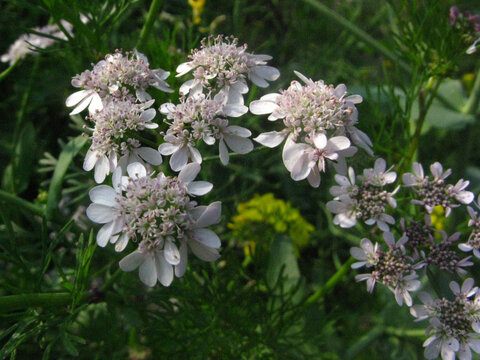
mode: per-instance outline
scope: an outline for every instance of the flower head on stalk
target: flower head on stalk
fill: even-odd
[[[103,100],[105,104],[102,110],[94,113],[87,118],[94,123],[93,133],[90,138],[92,143],[86,155],[83,166],[84,170],[89,171],[95,168],[95,181],[99,183],[103,182],[106,176],[120,166],[125,170],[130,163],[145,161],[153,165],[158,165],[162,163],[162,158],[159,152],[153,149],[141,146],[139,141],[130,135],[145,129],[154,129],[159,126],[151,121],[155,117],[156,111],[149,107],[153,104],[153,100],[142,103],[135,103],[135,99],[128,94],[119,99],[108,96]]]
[[[103,108],[103,99],[108,96],[115,97],[123,97],[126,91],[134,90],[136,97],[140,100],[150,100],[151,96],[145,91],[150,85],[160,90],[167,92],[172,92],[165,80],[170,74],[162,69],[150,69],[148,59],[142,54],[136,51],[123,53],[118,49],[114,54],[107,54],[104,59],[94,65],[92,70],[87,70],[76,76],[72,79],[72,86],[83,89],[72,94],[67,98],[66,103],[67,107],[74,107],[70,115],[78,114],[88,107],[90,114]]]
[[[62,40],[67,40],[66,36],[57,24],[54,24],[45,26],[32,28],[37,33],[25,34],[21,35],[9,48],[7,53],[3,54],[0,58],[1,62],[8,62],[12,66],[17,60],[22,59],[29,54],[36,54],[35,49],[45,49],[53,45],[57,41],[55,38]],[[61,24],[66,31],[70,34],[72,33],[72,25],[65,20],[61,20]],[[45,37],[39,34],[45,34]]]
[[[389,231],[389,224],[395,224],[395,219],[386,213],[387,206],[395,208],[397,204],[393,197],[398,190],[398,187],[391,192],[384,189],[385,186],[392,183],[396,180],[396,173],[386,169],[386,161],[380,158],[376,160],[374,169],[366,169],[363,176],[355,176],[353,168],[348,168],[349,177],[337,174],[335,177],[338,186],[331,187],[330,192],[335,198],[327,203],[327,209],[336,214],[334,218],[334,224],[346,228],[354,226],[358,220],[362,220],[368,225],[372,225],[376,224],[382,231]],[[361,184],[356,186],[356,180],[360,180]]]
[[[267,55],[257,55],[246,52],[248,45],[238,46],[238,39],[233,37],[229,38],[220,35],[216,37],[210,36],[201,40],[201,49],[195,49],[189,57],[190,61],[180,64],[177,68],[177,77],[182,76],[192,71],[194,78],[185,82],[179,90],[182,95],[194,96],[205,91],[224,95],[224,103],[244,104],[243,95],[248,92],[247,78],[260,87],[268,87],[268,81],[275,81],[281,75],[276,68],[266,65],[266,61],[272,58]]]
[[[406,246],[412,253],[413,259],[419,259],[422,250],[424,251],[432,245],[434,237],[434,229],[431,227],[432,223],[430,215],[425,214],[423,222],[413,221],[415,220],[410,219],[407,224],[406,220],[403,218],[400,219],[400,226],[403,233],[408,239]]]
[[[227,116],[238,117],[246,113],[249,109],[239,104],[224,104],[223,95],[218,95],[211,99],[202,94],[187,98],[182,97],[180,104],[164,103],[159,110],[168,118],[163,121],[169,125],[168,129],[164,135],[164,143],[159,146],[159,152],[163,155],[171,155],[170,166],[175,171],[179,171],[190,161],[202,163],[202,156],[197,147],[202,142],[208,145],[213,145],[218,141],[221,162],[225,165],[229,162],[227,146],[239,154],[245,154],[253,150],[253,143],[248,137],[252,134],[248,129],[238,126],[230,125]]]
[[[199,258],[206,261],[214,261],[220,256],[217,250],[221,245],[218,236],[206,227],[220,222],[221,205],[219,201],[206,206],[200,206],[190,197],[207,194],[213,188],[209,182],[193,181],[200,170],[200,165],[193,163],[186,166],[177,177],[169,177],[160,172],[156,177],[148,173],[141,163],[132,163],[127,168],[128,176],[122,176],[120,169],[115,170],[113,178],[113,188],[105,185],[97,186],[90,191],[90,197],[93,203],[87,208],[87,216],[96,223],[104,224],[97,234],[97,242],[99,246],[106,246],[108,242],[115,244],[115,251],[123,251],[130,240],[139,247],[120,261],[120,268],[125,271],[132,271],[139,267],[139,279],[148,286],[154,286],[158,280],[162,285],[167,286],[172,282],[174,273],[178,277],[183,276],[187,265],[188,248]]]
[[[423,345],[425,348],[424,354],[427,359],[436,359],[440,354],[443,360],[448,360],[455,359],[456,354],[460,360],[471,360],[472,356],[471,350],[480,354],[480,340],[478,336],[480,329],[478,321],[480,313],[480,300],[477,287],[473,287],[474,283],[473,278],[468,278],[463,283],[461,287],[454,280],[450,284],[450,288],[455,296],[453,300],[444,298],[434,300],[431,295],[425,292],[420,292],[419,297],[424,305],[415,305],[409,309],[411,313],[418,321],[429,319],[430,325],[427,331],[428,338]],[[471,298],[475,295],[475,299]]]
[[[412,259],[407,256],[404,246],[408,239],[403,236],[396,243],[392,233],[384,232],[384,240],[388,247],[387,251],[382,250],[381,246],[377,242],[374,246],[368,238],[361,241],[361,248],[354,247],[350,251],[352,256],[356,259],[361,261],[352,264],[352,268],[356,269],[364,266],[371,272],[355,276],[357,281],[367,281],[367,290],[372,293],[376,282],[379,282],[385,285],[394,293],[397,303],[401,306],[404,302],[408,306],[412,306],[412,299],[409,292],[418,290],[421,282],[417,280],[418,276],[414,271],[421,267],[422,263],[412,264]]]
[[[430,166],[430,169],[433,179],[424,174],[423,166],[419,163],[415,162],[413,166],[414,173],[405,173],[402,177],[405,186],[413,188],[419,198],[411,201],[414,204],[423,205],[429,214],[431,214],[435,206],[442,206],[445,210],[445,217],[449,216],[452,208],[461,206],[453,201],[455,200],[462,204],[468,204],[473,201],[474,196],[472,192],[464,190],[469,185],[469,181],[461,179],[454,185],[445,183],[445,179],[452,173],[450,169],[444,172],[441,164],[436,162]]]

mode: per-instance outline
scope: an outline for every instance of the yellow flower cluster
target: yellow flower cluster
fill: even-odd
[[[234,216],[228,226],[233,232],[233,237],[239,246],[243,246],[247,257],[254,254],[256,248],[267,250],[275,234],[281,234],[286,233],[291,239],[298,257],[299,250],[307,244],[314,229],[314,227],[303,218],[297,209],[293,208],[289,202],[274,198],[274,194],[268,193],[263,195],[256,195],[248,202],[239,204],[237,210],[239,214]]]
[[[192,7],[193,17],[193,24],[198,25],[201,21],[201,15],[203,11],[205,4],[206,0],[188,0],[188,4]]]

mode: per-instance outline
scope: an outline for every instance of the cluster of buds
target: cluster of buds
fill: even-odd
[[[261,144],[272,148],[278,146],[286,139],[283,151],[283,161],[285,166],[290,172],[293,179],[297,181],[307,179],[312,187],[318,187],[320,183],[320,174],[326,171],[326,161],[332,161],[338,172],[346,173],[346,163],[345,158],[353,156],[358,149],[350,144],[352,142],[365,149],[369,154],[373,154],[371,148],[372,144],[367,135],[355,127],[358,122],[358,112],[355,105],[363,101],[360,95],[347,96],[346,86],[342,84],[335,87],[324,84],[322,80],[314,82],[296,71],[295,73],[306,85],[302,85],[297,81],[293,81],[288,89],[275,93],[268,94],[250,104],[250,111],[256,115],[269,114],[268,119],[272,121],[283,119],[284,129],[263,133],[254,139]]]
[[[221,206],[220,202],[215,202],[207,206],[199,206],[190,197],[207,194],[213,188],[209,182],[193,181],[200,170],[199,164],[190,164],[183,169],[177,177],[169,177],[160,172],[155,176],[147,171],[141,163],[134,163],[127,166],[127,176],[122,176],[120,167],[116,169],[113,176],[113,187],[102,185],[93,188],[90,192],[91,205],[87,209],[87,216],[96,223],[104,224],[97,234],[97,243],[103,247],[110,243],[115,244],[115,250],[119,252],[124,250],[130,240],[139,247],[120,261],[120,268],[125,271],[131,271],[139,267],[139,279],[148,286],[154,286],[158,280],[162,285],[167,286],[172,282],[174,272],[177,277],[183,276],[187,264],[188,248],[199,258],[206,261],[215,261],[219,256],[217,249],[221,246],[217,235],[206,227],[220,222]]]
[[[473,229],[466,243],[458,244],[461,251],[467,252],[472,251],[476,258],[480,258],[480,219],[477,212],[473,208],[469,206],[467,209],[469,214],[471,218],[468,223],[468,226],[473,228]],[[478,207],[479,198],[475,204]]]
[[[370,169],[365,169],[362,176],[356,176],[352,167],[348,168],[348,177],[339,174],[335,175],[335,179],[338,185],[334,186],[330,189],[330,193],[334,196],[334,200],[327,203],[327,209],[336,214],[334,218],[334,224],[341,226],[343,228],[349,228],[354,226],[359,219],[369,225],[376,224],[383,231],[389,231],[389,224],[394,224],[395,220],[392,216],[386,213],[388,206],[395,208],[397,204],[393,196],[395,195],[399,188],[399,186],[391,192],[385,191],[385,186],[394,183],[396,179],[396,173],[386,168],[386,161],[380,158],[376,160],[374,168]],[[357,180],[361,182],[357,186]]]

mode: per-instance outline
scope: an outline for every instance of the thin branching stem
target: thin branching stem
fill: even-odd
[[[45,213],[43,208],[30,202],[23,199],[13,194],[7,192],[3,190],[0,190],[0,201],[4,201],[7,203],[17,206],[35,214],[36,215],[40,216],[44,216]]]

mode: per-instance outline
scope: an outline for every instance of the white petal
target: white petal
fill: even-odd
[[[200,165],[197,163],[189,163],[191,164],[187,164],[180,172],[179,171],[178,178],[183,180],[183,182],[188,183],[192,182],[196,177],[200,171],[201,169]]]
[[[81,101],[80,102],[69,114],[70,115],[75,115],[81,112],[86,108],[87,108],[90,103],[92,99],[92,95],[88,95]]]
[[[165,243],[164,250],[164,256],[167,262],[172,265],[178,265],[180,262],[180,254],[178,249],[176,245],[171,241],[167,240]]]
[[[137,178],[141,178],[146,176],[146,170],[144,166],[140,163],[139,162],[135,162],[130,164],[127,166],[127,172],[130,178],[134,179]]]
[[[154,258],[152,254],[147,254],[145,257],[144,262],[140,265],[139,270],[139,277],[142,282],[146,285],[150,287],[153,287],[157,281],[157,273]]]
[[[181,63],[176,69],[177,74],[178,73],[176,76],[177,77],[181,76],[187,73],[192,70],[195,66],[190,62],[183,62],[185,63]]]
[[[198,241],[192,239],[188,241],[188,244],[193,253],[200,259],[204,261],[208,261],[209,262],[217,260],[220,256],[217,250],[213,248],[204,245]]]
[[[94,178],[97,183],[101,183],[104,181],[110,170],[110,164],[108,158],[104,155],[102,155],[97,161],[95,165],[94,176]]]
[[[97,111],[101,111],[103,108],[103,106],[102,101],[100,97],[97,93],[93,93],[92,95],[92,99],[88,108],[90,114],[93,114],[97,112]]]
[[[155,117],[156,113],[155,109],[151,108],[143,112],[140,118],[147,122],[151,121],[154,117]]]
[[[180,263],[176,266],[175,267],[175,275],[178,277],[182,277],[185,273],[188,262],[188,249],[186,244],[182,242],[182,243],[179,250],[180,254]]]
[[[104,224],[114,220],[116,214],[112,207],[100,204],[93,203],[89,205],[86,211],[87,217],[94,222]]]
[[[220,139],[219,144],[219,155],[221,162],[223,165],[227,165],[229,162],[229,155],[228,150],[223,139]]]
[[[250,73],[248,76],[251,81],[256,85],[259,87],[264,88],[268,87],[269,85],[270,84],[261,77],[254,73]]]
[[[127,233],[123,233],[116,242],[115,245],[115,251],[117,252],[121,252],[126,248],[129,239]]]
[[[131,253],[122,259],[119,263],[120,268],[125,272],[129,272],[134,270],[144,261],[146,253],[142,253],[137,250]]]
[[[169,163],[173,171],[179,171],[187,164],[188,160],[188,151],[186,147],[182,147],[176,151],[171,157]]]
[[[308,176],[307,179],[310,185],[315,188],[318,188],[320,184],[321,180],[320,172],[319,171],[317,167],[314,167]]]
[[[160,283],[164,286],[169,286],[173,280],[173,269],[172,265],[167,262],[164,256],[163,252],[156,252],[155,258],[156,272],[157,277]]]
[[[286,133],[283,133],[275,131],[270,131],[272,132],[268,132],[260,134],[260,135],[253,139],[254,140],[259,143],[263,145],[268,147],[273,148],[277,146],[281,143],[282,143],[286,136]]]
[[[234,117],[238,117],[243,115],[248,112],[248,107],[245,106],[240,104],[226,104],[223,109],[223,113],[227,116]]]
[[[86,171],[89,171],[93,169],[98,159],[97,154],[98,156],[98,151],[93,151],[89,149],[85,157],[83,165],[83,169]]]
[[[106,246],[112,234],[113,226],[114,226],[114,222],[113,221],[111,222],[106,224],[98,231],[96,239],[98,246],[102,247]]]
[[[162,162],[162,158],[160,153],[156,150],[151,148],[146,147],[142,147],[137,149],[136,150],[137,154],[144,160],[152,165],[156,166],[161,164]]]
[[[194,235],[193,235],[196,240],[200,242],[206,246],[213,248],[220,248],[221,244],[221,242],[219,238],[212,230],[208,229],[197,229],[193,231]]]
[[[310,162],[310,158],[309,160],[308,154],[302,154],[295,163],[291,171],[291,176],[293,180],[298,181],[305,179],[309,174],[311,170],[310,166],[309,168]]]
[[[116,205],[115,197],[116,199],[117,194],[113,188],[109,186],[105,185],[100,185],[93,188],[89,191],[89,196],[92,202],[112,207]]]
[[[251,112],[256,115],[260,115],[269,114],[279,108],[279,107],[275,102],[269,101],[256,100],[251,102],[249,107],[250,111]]]
[[[91,93],[91,90],[81,90],[72,94],[66,99],[66,103],[65,103],[67,107],[72,107],[79,103],[81,101]]]
[[[160,153],[161,154],[167,156],[172,154],[179,149],[180,146],[167,142],[163,142],[165,143],[160,144],[158,148],[158,150]]]
[[[187,188],[189,194],[197,196],[201,196],[206,194],[211,191],[212,187],[213,189],[213,184],[210,183],[205,181],[196,181],[191,183],[190,183]]]
[[[234,135],[245,138],[251,136],[251,131],[246,128],[234,125],[227,127],[227,129],[229,134]]]
[[[235,152],[239,154],[246,154],[253,150],[253,144],[251,140],[250,139],[234,135],[226,135],[225,134],[224,139],[227,145]]]
[[[277,80],[280,75],[280,74],[279,70],[273,67],[269,66],[256,66],[254,69],[256,75],[270,81],[272,81]]]
[[[199,228],[208,226],[219,223],[221,219],[221,201],[217,201],[212,203],[206,207],[202,207],[203,211],[198,217],[194,227]]]

